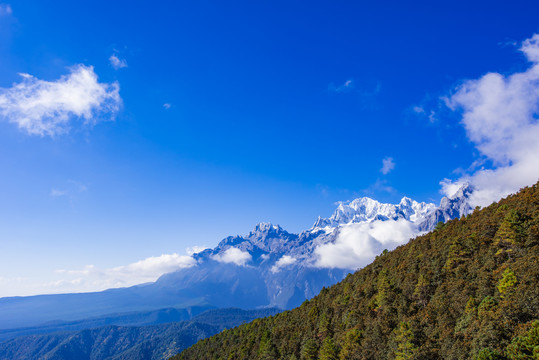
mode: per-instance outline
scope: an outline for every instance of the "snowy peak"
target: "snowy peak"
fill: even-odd
[[[453,202],[457,201],[458,202],[463,202],[463,200],[469,200],[470,197],[474,190],[474,186],[469,183],[465,183],[453,194],[451,196],[442,198],[441,203]]]
[[[423,219],[419,225],[420,230],[432,230],[438,222],[444,222],[470,214],[474,210],[470,204],[470,197],[474,190],[473,185],[466,183],[458,189],[454,194],[448,197],[443,197],[440,202],[440,206],[433,212]]]
[[[257,236],[270,233],[279,233],[283,231],[285,231],[278,225],[274,225],[269,222],[262,222],[257,224],[247,237],[256,236]]]
[[[454,194],[449,197],[445,197],[441,200],[439,208],[442,211],[447,215],[444,221],[462,216],[469,215],[473,210],[470,204],[470,197],[474,190],[473,185],[466,183]]]
[[[233,247],[243,252],[247,252],[254,257],[260,256],[260,254],[271,253],[281,253],[288,250],[293,246],[299,235],[289,233],[280,226],[269,223],[263,222],[256,225],[252,231],[248,235],[242,236],[231,236],[222,240],[215,249],[206,251],[199,254],[203,257],[213,257],[216,255],[224,253]]]
[[[369,222],[377,220],[392,220],[405,219],[414,222],[424,218],[427,214],[435,210],[436,206],[434,204],[415,201],[407,197],[403,197],[398,204],[392,204],[382,203],[367,197],[361,197],[353,200],[347,203],[341,202],[330,218],[323,218],[319,217],[313,226],[313,229],[328,227],[336,227],[340,225],[352,223]]]

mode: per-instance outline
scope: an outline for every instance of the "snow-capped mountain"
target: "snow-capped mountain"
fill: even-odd
[[[437,208],[433,203],[417,202],[407,197],[403,197],[399,204],[388,204],[382,203],[367,197],[362,197],[347,203],[340,203],[338,207],[330,218],[323,218],[319,217],[313,226],[314,229],[329,227],[337,227],[341,225],[352,223],[369,222],[377,220],[392,220],[405,219],[414,222],[420,221]]]
[[[11,327],[28,326],[59,319],[69,320],[110,313],[196,305],[251,308],[273,306],[285,309],[292,308],[319,293],[322,288],[336,283],[350,272],[369,263],[385,249],[391,249],[406,242],[420,232],[433,229],[439,221],[444,221],[465,215],[472,211],[468,201],[472,188],[467,184],[451,197],[443,198],[438,208],[433,204],[417,202],[405,197],[397,204],[385,204],[369,198],[359,198],[346,203],[341,203],[329,218],[318,218],[311,228],[298,234],[289,233],[280,226],[269,223],[259,223],[247,235],[224,238],[215,248],[205,250],[193,255],[196,265],[163,275],[154,283],[93,293],[50,295],[0,299],[0,324],[7,324]],[[40,308],[38,315],[28,309]]]
[[[450,198],[443,198],[439,207],[431,203],[418,202],[404,196],[398,204],[382,203],[367,197],[363,197],[344,203],[340,203],[332,215],[328,218],[319,217],[311,228],[298,234],[289,233],[280,226],[269,223],[259,223],[248,235],[227,237],[214,248],[205,250],[193,256],[199,261],[196,268],[180,270],[177,274],[194,271],[198,272],[215,267],[222,267],[233,264],[232,271],[238,273],[254,272],[260,280],[264,282],[265,294],[261,295],[261,304],[266,301],[267,305],[288,308],[296,306],[306,298],[314,296],[324,286],[328,286],[338,281],[348,273],[369,262],[385,248],[391,249],[405,242],[411,237],[423,231],[432,229],[440,219],[444,221],[467,214],[471,210],[467,200],[472,189],[468,186],[462,189]],[[347,261],[340,263],[325,261],[324,256],[339,256],[339,252],[346,252]],[[239,286],[234,283],[232,287],[236,292]],[[357,240],[357,244],[349,243]],[[405,234],[397,233],[404,230]]]

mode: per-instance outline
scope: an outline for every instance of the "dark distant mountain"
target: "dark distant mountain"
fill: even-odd
[[[416,238],[390,252],[383,252],[371,264],[351,275],[332,287],[322,289],[320,294],[293,310],[284,312],[270,318],[260,319],[201,341],[173,358],[174,360],[233,359],[470,359],[480,360],[537,359],[539,354],[539,183],[483,209],[450,221],[431,232]],[[454,199],[447,199],[448,214],[457,209],[462,209]]]
[[[164,360],[187,347],[202,339],[215,334],[225,329],[233,327],[260,317],[273,315],[279,312],[275,309],[252,310],[248,311],[237,309],[220,309],[207,311],[195,317],[191,320],[157,325],[135,327],[115,326],[107,326],[79,331],[65,332],[42,335],[25,336],[0,343],[0,359],[11,360],[116,360],[125,359]]]
[[[158,324],[188,320],[201,313],[211,308],[207,307],[191,307],[182,309],[170,308],[141,312],[135,312],[112,314],[75,321],[67,322],[51,322],[40,326],[2,330],[0,330],[0,342],[24,335],[43,334],[64,331],[73,331],[101,327],[107,325],[130,326],[156,325]]]
[[[385,204],[366,197],[340,204],[330,218],[318,218],[313,227],[298,234],[289,233],[279,226],[268,223],[259,223],[248,235],[227,237],[213,249],[207,249],[193,256],[198,261],[195,266],[164,275],[153,283],[120,289],[111,289],[104,292],[0,298],[0,328],[5,329],[40,325],[50,321],[73,321],[123,311],[147,311],[169,307],[180,308],[200,306],[254,308],[261,307],[274,307],[289,309],[316,295],[323,287],[331,285],[343,279],[349,272],[358,269],[356,263],[342,264],[338,263],[324,264],[319,258],[321,247],[335,244],[343,232],[362,231],[357,226],[384,223],[405,223],[416,232],[432,229],[438,221],[462,216],[469,212],[467,201],[470,189],[461,189],[460,193],[441,202],[441,206],[437,208],[434,204],[420,203],[405,197],[397,204]],[[393,248],[401,243],[384,244],[380,242],[372,249],[363,250],[368,254],[378,253],[385,248]]]

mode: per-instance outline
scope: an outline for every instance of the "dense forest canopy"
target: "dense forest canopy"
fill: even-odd
[[[535,184],[522,190],[518,193],[482,209],[477,209],[470,215],[441,224],[432,232],[417,238],[391,252],[382,252],[372,264],[349,276],[339,284],[323,289],[319,295],[294,310],[251,322],[199,342],[172,359],[422,359],[539,359],[539,185]]]

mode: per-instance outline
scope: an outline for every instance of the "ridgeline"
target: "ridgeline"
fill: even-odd
[[[539,184],[523,189],[518,193],[462,218],[439,224],[433,232],[418,237],[391,252],[383,252],[373,263],[351,275],[338,284],[322,290],[319,295],[297,308],[268,318],[258,319],[199,342],[172,359],[373,359],[539,359]]]

